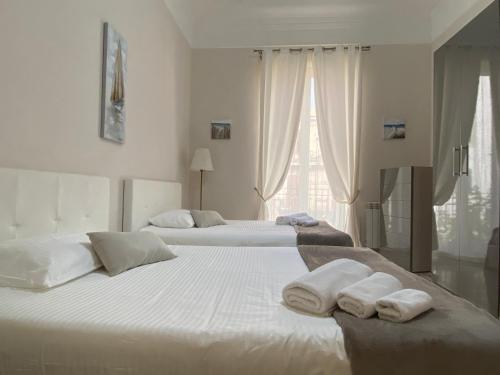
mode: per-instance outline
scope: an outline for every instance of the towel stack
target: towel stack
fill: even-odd
[[[432,298],[426,292],[410,289],[404,289],[400,281],[391,275],[380,272],[375,272],[369,267],[356,261],[348,259],[340,259],[326,264],[290,283],[283,290],[283,297],[286,304],[293,308],[306,312],[319,315],[329,315],[337,305],[343,310],[357,317],[366,319],[378,312],[380,319],[396,322],[405,322],[432,308]]]
[[[345,287],[370,276],[373,272],[369,267],[353,260],[345,259],[340,259],[335,261],[328,263],[292,282],[285,287],[283,291],[283,297],[286,303],[291,307],[307,312],[320,315],[329,315],[337,303],[337,294]]]
[[[283,216],[278,216],[276,219],[276,225],[297,225],[306,227],[315,226],[319,225],[319,221],[310,216],[305,212],[300,212],[302,213],[297,213],[289,215]]]
[[[351,314],[364,319],[371,317],[376,313],[376,303],[378,299],[402,289],[402,285],[398,279],[386,273],[378,272],[368,277],[341,290],[338,296],[338,304],[341,309]]]

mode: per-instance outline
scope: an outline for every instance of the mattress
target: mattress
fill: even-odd
[[[228,225],[223,225],[206,228],[192,228],[186,229],[166,228],[162,228],[151,226],[146,227],[140,230],[153,232],[160,236],[167,244],[178,245],[222,246],[267,246],[271,247],[276,246],[292,247],[296,246],[297,240],[297,235],[293,226],[283,225],[277,225],[271,221],[257,221],[227,220]]]
[[[0,374],[8,375],[16,373],[53,375],[110,374],[331,374],[337,375],[350,374],[350,364],[345,352],[342,330],[331,317],[316,317],[297,313],[286,308],[282,303],[281,291],[285,284],[305,273],[307,269],[296,248],[174,246],[173,250],[178,256],[174,260],[140,267],[111,278],[103,272],[95,272],[44,293],[0,287]]]

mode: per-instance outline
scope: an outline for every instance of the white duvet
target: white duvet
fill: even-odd
[[[223,225],[206,228],[190,228],[186,229],[170,228],[163,228],[152,226],[146,227],[140,230],[153,232],[160,236],[167,244],[178,245],[223,246],[276,246],[291,247],[296,246],[296,241],[297,235],[294,228],[288,225],[276,225],[274,221],[240,220],[227,220],[227,225]]]
[[[299,314],[287,309],[282,303],[281,293],[283,286],[306,272],[306,267],[295,248],[179,247],[173,249],[178,256],[175,260],[141,267],[111,278],[102,272],[96,272],[46,292],[0,288],[0,374],[92,375],[109,374],[317,374],[350,374],[350,366],[344,348],[342,331],[333,318],[322,318]]]

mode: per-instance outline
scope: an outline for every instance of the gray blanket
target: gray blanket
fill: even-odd
[[[297,245],[312,245],[335,246],[353,247],[353,242],[351,238],[348,234],[334,228],[324,221],[320,221],[319,225],[310,227],[294,226],[297,233]]]
[[[377,318],[359,319],[339,310],[333,312],[334,317],[343,330],[346,350],[350,358],[353,375],[390,375],[435,375],[495,375],[500,374],[500,322],[485,311],[476,307],[469,302],[455,296],[429,281],[406,271],[369,249],[334,247],[300,246],[299,251],[310,271],[335,259],[346,258],[353,259],[368,265],[374,270],[388,273],[398,278],[405,288],[420,289],[430,294],[434,301],[434,309],[429,311],[409,322],[401,324],[384,321]]]

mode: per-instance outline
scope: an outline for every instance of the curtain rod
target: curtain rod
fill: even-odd
[[[292,52],[313,51],[314,51],[314,48],[290,48],[288,49]],[[369,51],[371,50],[371,46],[357,46],[354,48],[359,49],[361,49],[361,51]],[[332,46],[334,47],[322,47],[323,51],[336,51],[338,47],[336,46]],[[262,55],[262,54],[264,50],[262,49],[254,49],[253,52]],[[271,50],[274,52],[280,52],[282,48],[276,48]],[[349,46],[344,46],[343,48],[344,50],[348,50]],[[341,47],[343,46],[338,46]]]

